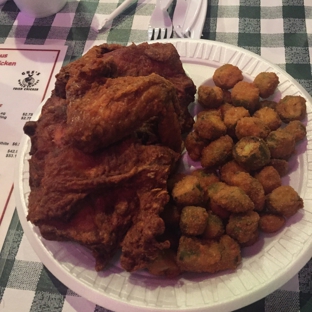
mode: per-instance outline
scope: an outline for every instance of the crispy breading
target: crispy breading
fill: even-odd
[[[178,100],[176,110],[180,110],[178,116],[182,128],[182,132],[189,131],[192,127],[193,123],[193,119],[188,110],[188,105],[194,101],[194,96],[196,92],[196,87],[191,78],[186,75],[184,70],[178,53],[174,46],[170,43],[155,43],[151,44],[145,43],[137,45],[124,46],[113,44],[104,44],[91,48],[85,55],[63,67],[57,77],[55,92],[58,96],[71,100],[81,96],[95,85],[101,85],[109,78],[131,76],[135,77],[140,76],[146,76],[155,73],[169,80],[174,86],[177,92]]]
[[[199,272],[205,272],[214,273],[220,271],[229,269],[233,270],[237,268],[241,261],[241,254],[239,245],[236,241],[227,235],[222,235],[220,239],[218,240],[211,239],[201,240],[195,237],[181,236],[179,246],[177,258],[178,264],[182,271]]]
[[[160,143],[169,147],[178,152],[181,152],[182,142],[180,125],[178,119],[178,113],[175,109],[177,101],[176,92],[174,86],[168,81],[160,76],[155,74],[150,74],[152,75],[139,77],[120,77],[113,79],[108,79],[104,85],[92,88],[86,92],[83,96],[72,101],[68,104],[67,113],[67,139],[73,141],[73,143],[85,152],[92,152],[108,146],[122,139],[141,127],[153,117],[157,117],[157,132],[159,135]]]
[[[156,74],[133,77],[121,77],[107,78],[98,66],[93,66],[92,59],[103,56],[98,49],[94,49],[85,60],[63,69],[59,75],[55,89],[43,108],[38,121],[27,123],[24,128],[25,133],[31,137],[30,186],[28,220],[39,226],[41,233],[46,239],[75,241],[90,249],[96,260],[95,270],[102,270],[114,255],[117,249],[122,249],[121,264],[125,270],[131,271],[143,268],[156,259],[161,251],[170,247],[169,240],[157,240],[165,231],[164,222],[160,215],[169,200],[167,185],[168,178],[179,159],[182,145],[181,132],[184,123],[177,97],[177,90],[171,82]],[[80,145],[78,140],[85,135],[89,138],[85,142],[92,147]],[[170,55],[164,56],[162,66],[170,59]],[[177,63],[174,57],[171,66]],[[96,58],[95,63],[103,63]],[[89,65],[85,64],[86,59],[90,61]],[[186,74],[181,72],[180,79]],[[100,136],[96,135],[100,127]],[[117,51],[125,48],[117,47]],[[111,50],[116,51],[114,45]]]

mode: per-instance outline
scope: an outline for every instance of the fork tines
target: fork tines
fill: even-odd
[[[150,40],[154,40],[167,38],[171,38],[172,34],[172,31],[170,34],[168,29],[164,28],[149,28],[148,33],[148,39]]]

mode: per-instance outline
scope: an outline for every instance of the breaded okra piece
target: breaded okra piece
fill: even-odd
[[[270,161],[271,155],[270,150],[267,144],[263,139],[253,136],[244,137],[239,140],[234,146],[233,151],[233,157],[237,163],[249,171],[257,170],[261,168],[266,165]]]
[[[212,240],[214,239],[205,240],[194,237],[189,237],[183,236],[180,238],[177,256],[177,263],[182,271],[195,272],[206,272],[213,273],[224,270],[230,269],[235,270],[241,262],[241,253],[239,244],[233,239],[227,235],[223,235],[219,240]]]

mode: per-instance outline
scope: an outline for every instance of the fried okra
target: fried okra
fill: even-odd
[[[296,143],[302,140],[306,137],[306,132],[307,134],[306,128],[304,124],[298,120],[293,120],[295,121],[290,121],[283,129],[283,130],[288,132],[293,135],[294,139]]]
[[[240,244],[240,245],[242,248],[254,245],[259,239],[259,232],[261,231],[257,230],[250,236],[250,238],[247,242],[243,243]]]
[[[249,211],[254,209],[254,204],[250,198],[240,187],[234,186],[230,186],[224,183],[212,191],[215,184],[212,184],[209,190],[210,201],[210,205],[216,205],[229,212],[233,213],[237,213]]]
[[[282,185],[274,190],[266,196],[266,207],[270,212],[275,213],[282,215],[287,218],[293,216],[299,209],[303,208],[303,200],[299,195],[291,186],[287,185]]]
[[[194,237],[181,236],[177,256],[177,261],[178,265],[182,271],[197,272],[204,272],[213,273],[224,270],[231,269],[235,270],[241,262],[241,256],[240,247],[237,242],[227,235],[223,235],[219,240],[208,239],[204,240]]]
[[[189,237],[182,235],[179,241],[179,245],[177,255],[177,261],[178,265],[182,271],[193,272],[209,272],[209,267],[218,263],[221,259],[221,253],[219,247],[218,242],[214,240],[205,240],[205,241],[195,237]]]
[[[211,198],[213,196],[223,188],[228,186],[227,185],[227,184],[223,182],[217,182],[215,183],[211,183],[213,184],[209,185],[208,190],[208,196]]]
[[[223,92],[223,99],[225,103],[231,104],[232,102],[231,96],[231,92],[229,90],[223,89],[222,88]]]
[[[232,106],[225,110],[223,116],[223,121],[225,125],[227,128],[227,133],[232,137],[236,136],[235,135],[235,128],[237,123],[241,118],[246,117],[250,117],[249,111],[243,107],[238,107]]]
[[[289,169],[289,164],[286,160],[282,159],[276,159],[272,158],[269,163],[268,165],[272,166],[276,169],[280,176],[281,177],[285,176],[288,173]]]
[[[195,131],[197,131],[198,135],[203,139],[209,140],[213,140],[218,138],[226,134],[227,129],[224,123],[219,115],[212,113],[208,111],[204,111],[199,114],[198,114],[196,122],[195,122],[193,127]]]
[[[224,94],[222,89],[216,86],[201,85],[198,89],[198,101],[203,107],[212,109],[219,108],[223,101]]]
[[[209,208],[211,211],[213,213],[221,219],[226,221],[229,217],[231,214],[232,213],[218,205],[214,202],[209,202]]]
[[[211,115],[220,117],[222,120],[222,113],[220,109],[221,108],[216,109],[212,108],[207,109],[209,108],[203,110],[199,112],[198,111],[197,118],[197,119],[200,118],[200,117],[202,114],[206,116]]]
[[[243,77],[242,72],[238,67],[231,64],[225,64],[216,69],[213,75],[213,80],[216,86],[226,90],[233,88],[239,81],[243,80]]]
[[[254,112],[259,103],[259,89],[251,83],[244,81],[239,81],[233,88],[231,93],[232,97],[232,103],[234,106],[245,107],[250,113]]]
[[[188,174],[181,172],[176,172],[169,176],[169,177],[167,181],[167,188],[169,192],[172,192],[172,190],[175,184],[183,179]]]
[[[247,170],[240,165],[234,160],[231,160],[226,163],[220,168],[220,177],[221,181],[225,182],[225,183],[229,184],[231,180],[233,175],[240,172],[247,172]]]
[[[239,119],[236,126],[235,131],[236,136],[239,140],[243,137],[251,136],[255,136],[264,139],[267,137],[270,132],[270,130],[267,126],[261,119],[254,117],[244,117],[240,119]]]
[[[279,83],[279,79],[277,75],[273,72],[260,72],[255,78],[253,82],[253,83],[259,90],[260,97],[264,98],[268,98],[270,96],[274,93]]]
[[[148,263],[147,269],[150,274],[157,276],[164,276],[168,278],[172,278],[178,276],[181,272],[181,271],[177,264],[176,260],[176,256],[175,252],[169,249],[164,249],[166,250],[161,250],[156,258],[152,261]]]
[[[209,202],[209,206],[208,207],[212,212],[223,220],[227,219],[230,215],[230,212],[227,210],[218,205],[216,202],[210,200]],[[216,194],[224,187],[227,187],[227,184],[223,182],[217,182],[210,185],[209,184],[208,191],[208,196],[210,199]]]
[[[258,109],[260,109],[264,107],[268,107],[273,109],[274,111],[276,108],[277,102],[276,102],[272,100],[263,100],[259,102]]]
[[[222,120],[224,119],[224,116],[227,110],[229,110],[232,106],[233,108],[233,105],[229,103],[225,103],[221,105],[218,110],[220,111]]]
[[[262,99],[273,95],[279,82],[276,73],[260,73],[251,84],[243,80],[240,70],[233,69],[238,73],[235,84],[231,74],[225,75],[226,70],[230,71],[234,68],[227,63],[220,71],[216,70],[214,76],[216,87],[201,86],[198,91],[199,101],[204,108],[197,116],[193,132],[186,137],[185,145],[191,159],[200,161],[203,168],[195,170],[189,174],[194,177],[189,180],[182,179],[174,185],[172,195],[175,209],[170,214],[166,208],[162,214],[165,224],[177,228],[177,220],[180,216],[178,230],[180,239],[176,245],[176,235],[173,245],[177,253],[177,262],[181,271],[204,272],[215,272],[237,266],[240,261],[240,248],[254,244],[259,238],[259,232],[274,233],[283,227],[286,219],[303,207],[303,199],[291,188],[283,189],[281,177],[287,174],[289,165],[287,160],[294,152],[295,144],[306,137],[306,128],[301,121],[306,114],[305,100],[300,97],[288,96],[278,102]],[[223,253],[225,246],[229,246],[228,251]],[[222,259],[228,259],[227,265]]]
[[[197,131],[191,131],[186,137],[184,144],[189,156],[192,160],[197,161],[199,160],[201,156],[202,150],[207,144],[207,140],[206,140],[202,138],[198,135]]]
[[[271,154],[272,159],[273,158],[279,158],[287,160],[294,153],[295,149],[295,145],[296,143],[293,135],[287,131],[283,129],[280,128],[276,130],[271,132],[270,133],[266,138],[266,142]]]
[[[271,193],[274,189],[282,185],[281,177],[280,176],[277,170],[272,166],[264,166],[260,171],[255,174],[255,178],[260,182],[264,190],[265,194]]]
[[[248,242],[254,238],[255,234],[258,230],[258,226],[260,218],[259,214],[254,211],[249,211],[245,213],[235,214],[231,215],[228,222],[226,226],[226,234],[227,234],[234,239],[240,244],[243,244]]]
[[[263,107],[256,111],[253,116],[258,118],[264,122],[267,127],[272,131],[277,130],[282,124],[282,122],[279,116],[275,110],[269,107]]]
[[[228,182],[229,185],[240,187],[250,198],[254,204],[254,210],[258,211],[262,211],[264,207],[265,199],[265,193],[262,184],[256,178],[252,177],[249,173],[245,172],[239,172],[231,176]]]
[[[306,115],[306,101],[303,97],[299,96],[295,96],[287,95],[278,102],[276,106],[276,110],[278,114],[283,122],[287,123],[294,120],[303,120]]]
[[[189,235],[193,235],[195,236],[203,234],[207,225],[208,218],[208,214],[205,208],[204,208],[197,206],[186,206],[182,209],[181,213],[180,224],[180,229],[182,233],[182,234]]]
[[[207,190],[209,186],[213,183],[219,182],[220,180],[215,170],[199,169],[197,169],[193,171],[192,170],[191,175],[196,175],[194,176],[198,177],[200,184],[203,189]]]
[[[208,213],[208,218],[206,227],[202,236],[205,239],[209,239],[218,238],[222,235],[224,234],[225,230],[223,222],[221,218],[211,212]]]
[[[233,157],[237,163],[246,169],[251,171],[260,169],[267,164],[270,160],[271,154],[268,146],[264,140],[260,138],[252,136],[244,137],[237,142],[234,146],[233,151]]]
[[[284,217],[280,215],[269,213],[265,213],[261,215],[260,216],[259,225],[259,229],[265,233],[272,233],[276,232],[282,228],[285,224],[286,221]]]
[[[232,149],[234,145],[233,141],[231,137],[227,135],[225,135],[213,141],[209,144],[203,148],[202,152],[201,159],[200,159],[202,167],[207,168],[211,168],[224,164],[229,157],[230,157],[232,153]]]
[[[172,190],[172,197],[176,204],[181,206],[185,206],[192,205],[199,206],[206,201],[206,195],[200,184],[199,180],[196,176],[192,175],[187,175],[181,180],[177,182],[174,186]]]

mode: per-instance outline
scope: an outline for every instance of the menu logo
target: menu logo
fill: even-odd
[[[40,72],[33,70],[32,71],[28,71],[22,72],[22,74],[24,77],[23,79],[19,79],[18,82],[20,88],[12,88],[15,90],[23,90],[38,91],[38,88],[34,88],[39,82],[38,76],[40,75]]]

